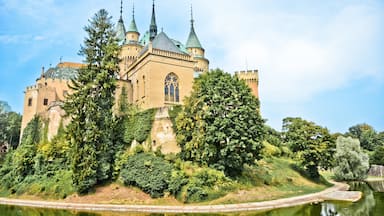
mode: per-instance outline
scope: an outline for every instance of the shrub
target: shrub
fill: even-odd
[[[277,147],[273,145],[266,141],[264,141],[263,143],[264,149],[263,147],[262,152],[263,156],[268,157],[276,156],[280,156],[281,154],[281,150]]]
[[[182,187],[181,196],[181,200],[188,203],[193,202],[197,202],[215,199],[226,194],[228,191],[233,189],[233,183],[230,179],[225,176],[223,172],[210,168],[200,168],[194,171],[190,177],[189,175],[189,180],[187,184]]]
[[[125,185],[129,185],[136,186],[140,188],[145,192],[149,194],[154,198],[161,197],[168,188],[168,184],[171,180],[172,170],[172,165],[168,162],[162,158],[156,156],[150,153],[140,153],[129,157],[127,161],[123,166],[121,173],[121,178]]]

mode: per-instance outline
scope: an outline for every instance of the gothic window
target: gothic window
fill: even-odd
[[[28,106],[32,106],[32,98],[29,98],[28,101]]]
[[[177,75],[173,73],[171,73],[167,75],[165,79],[164,89],[165,99],[166,102],[179,102],[179,81]]]

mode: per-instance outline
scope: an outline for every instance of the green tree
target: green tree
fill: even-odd
[[[9,144],[12,149],[14,149],[18,146],[19,142],[20,136],[21,121],[22,117],[20,114],[10,111],[10,109],[9,105],[5,102],[0,101],[0,145],[4,144],[5,143]]]
[[[203,165],[207,165],[216,169],[224,171],[228,175],[235,176],[241,172],[244,164],[251,164],[261,157],[262,142],[264,133],[263,126],[264,122],[259,113],[259,101],[252,94],[247,85],[236,77],[232,77],[231,75],[220,70],[216,69],[202,75],[195,80],[191,95],[184,100],[184,108],[177,118],[177,139],[181,149],[181,157],[186,160],[191,160]]]
[[[373,151],[378,144],[379,140],[378,134],[377,133],[372,126],[364,123],[362,124],[358,124],[353,126],[349,128],[348,132],[344,135],[359,139],[362,148],[367,149],[365,150]]]
[[[359,139],[354,139],[350,137],[345,138],[341,136],[336,139],[336,152],[335,156],[336,166],[334,170],[335,178],[338,180],[349,180],[347,181],[356,180],[362,180],[366,178],[369,167],[369,161],[368,156],[364,153],[360,147]]]
[[[111,19],[106,10],[100,9],[90,21],[90,24],[84,28],[88,35],[84,41],[84,46],[81,47],[79,54],[85,57],[86,66],[80,69],[77,78],[72,81],[71,87],[74,93],[70,95],[64,105],[64,110],[70,115],[72,122],[67,126],[69,140],[73,151],[72,160],[73,182],[77,191],[81,193],[87,192],[92,186],[99,182],[105,181],[111,177],[114,151],[112,143],[113,121],[112,108],[114,104],[114,95],[116,87],[116,77],[119,70],[119,47],[115,36],[116,34]]]
[[[319,177],[318,167],[320,166],[324,168],[330,168],[332,165],[334,149],[334,141],[327,128],[324,128],[315,124],[315,123],[299,118],[293,118],[289,117],[284,119],[283,120],[283,135],[285,143],[289,146],[294,155],[298,161],[300,166],[304,169],[309,176],[315,179]]]
[[[34,158],[36,155],[37,145],[40,141],[42,137],[42,133],[43,122],[41,118],[36,115],[27,125],[24,130],[21,142],[19,146],[16,150],[9,153],[5,161],[0,170],[1,181],[3,186],[5,186],[9,188],[20,182],[24,180],[25,177],[34,173]]]
[[[379,145],[381,146],[377,146],[374,151],[371,157],[370,158],[370,164],[380,165],[384,165],[384,145]]]

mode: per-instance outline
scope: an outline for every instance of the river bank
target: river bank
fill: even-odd
[[[212,205],[171,205],[173,206],[165,205],[118,205],[108,204],[74,203],[43,201],[29,200],[2,198],[0,198],[0,204],[9,205],[33,207],[40,208],[63,209],[75,210],[94,211],[131,212],[156,213],[201,213],[224,212],[258,211],[289,207],[304,204],[321,202],[326,200],[328,195],[335,192],[348,190],[349,185],[343,183],[333,182],[335,185],[320,192],[299,196],[268,201],[234,204]]]

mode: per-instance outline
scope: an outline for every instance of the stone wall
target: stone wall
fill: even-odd
[[[163,154],[176,153],[180,152],[180,147],[177,145],[176,138],[175,134],[172,127],[172,122],[168,114],[168,107],[162,107],[164,108],[159,108],[157,112],[156,111],[155,119],[152,126],[151,135],[151,141],[152,149],[155,150],[160,147]]]
[[[384,177],[384,166],[378,165],[371,165],[370,169],[368,173],[369,176],[371,176]]]

